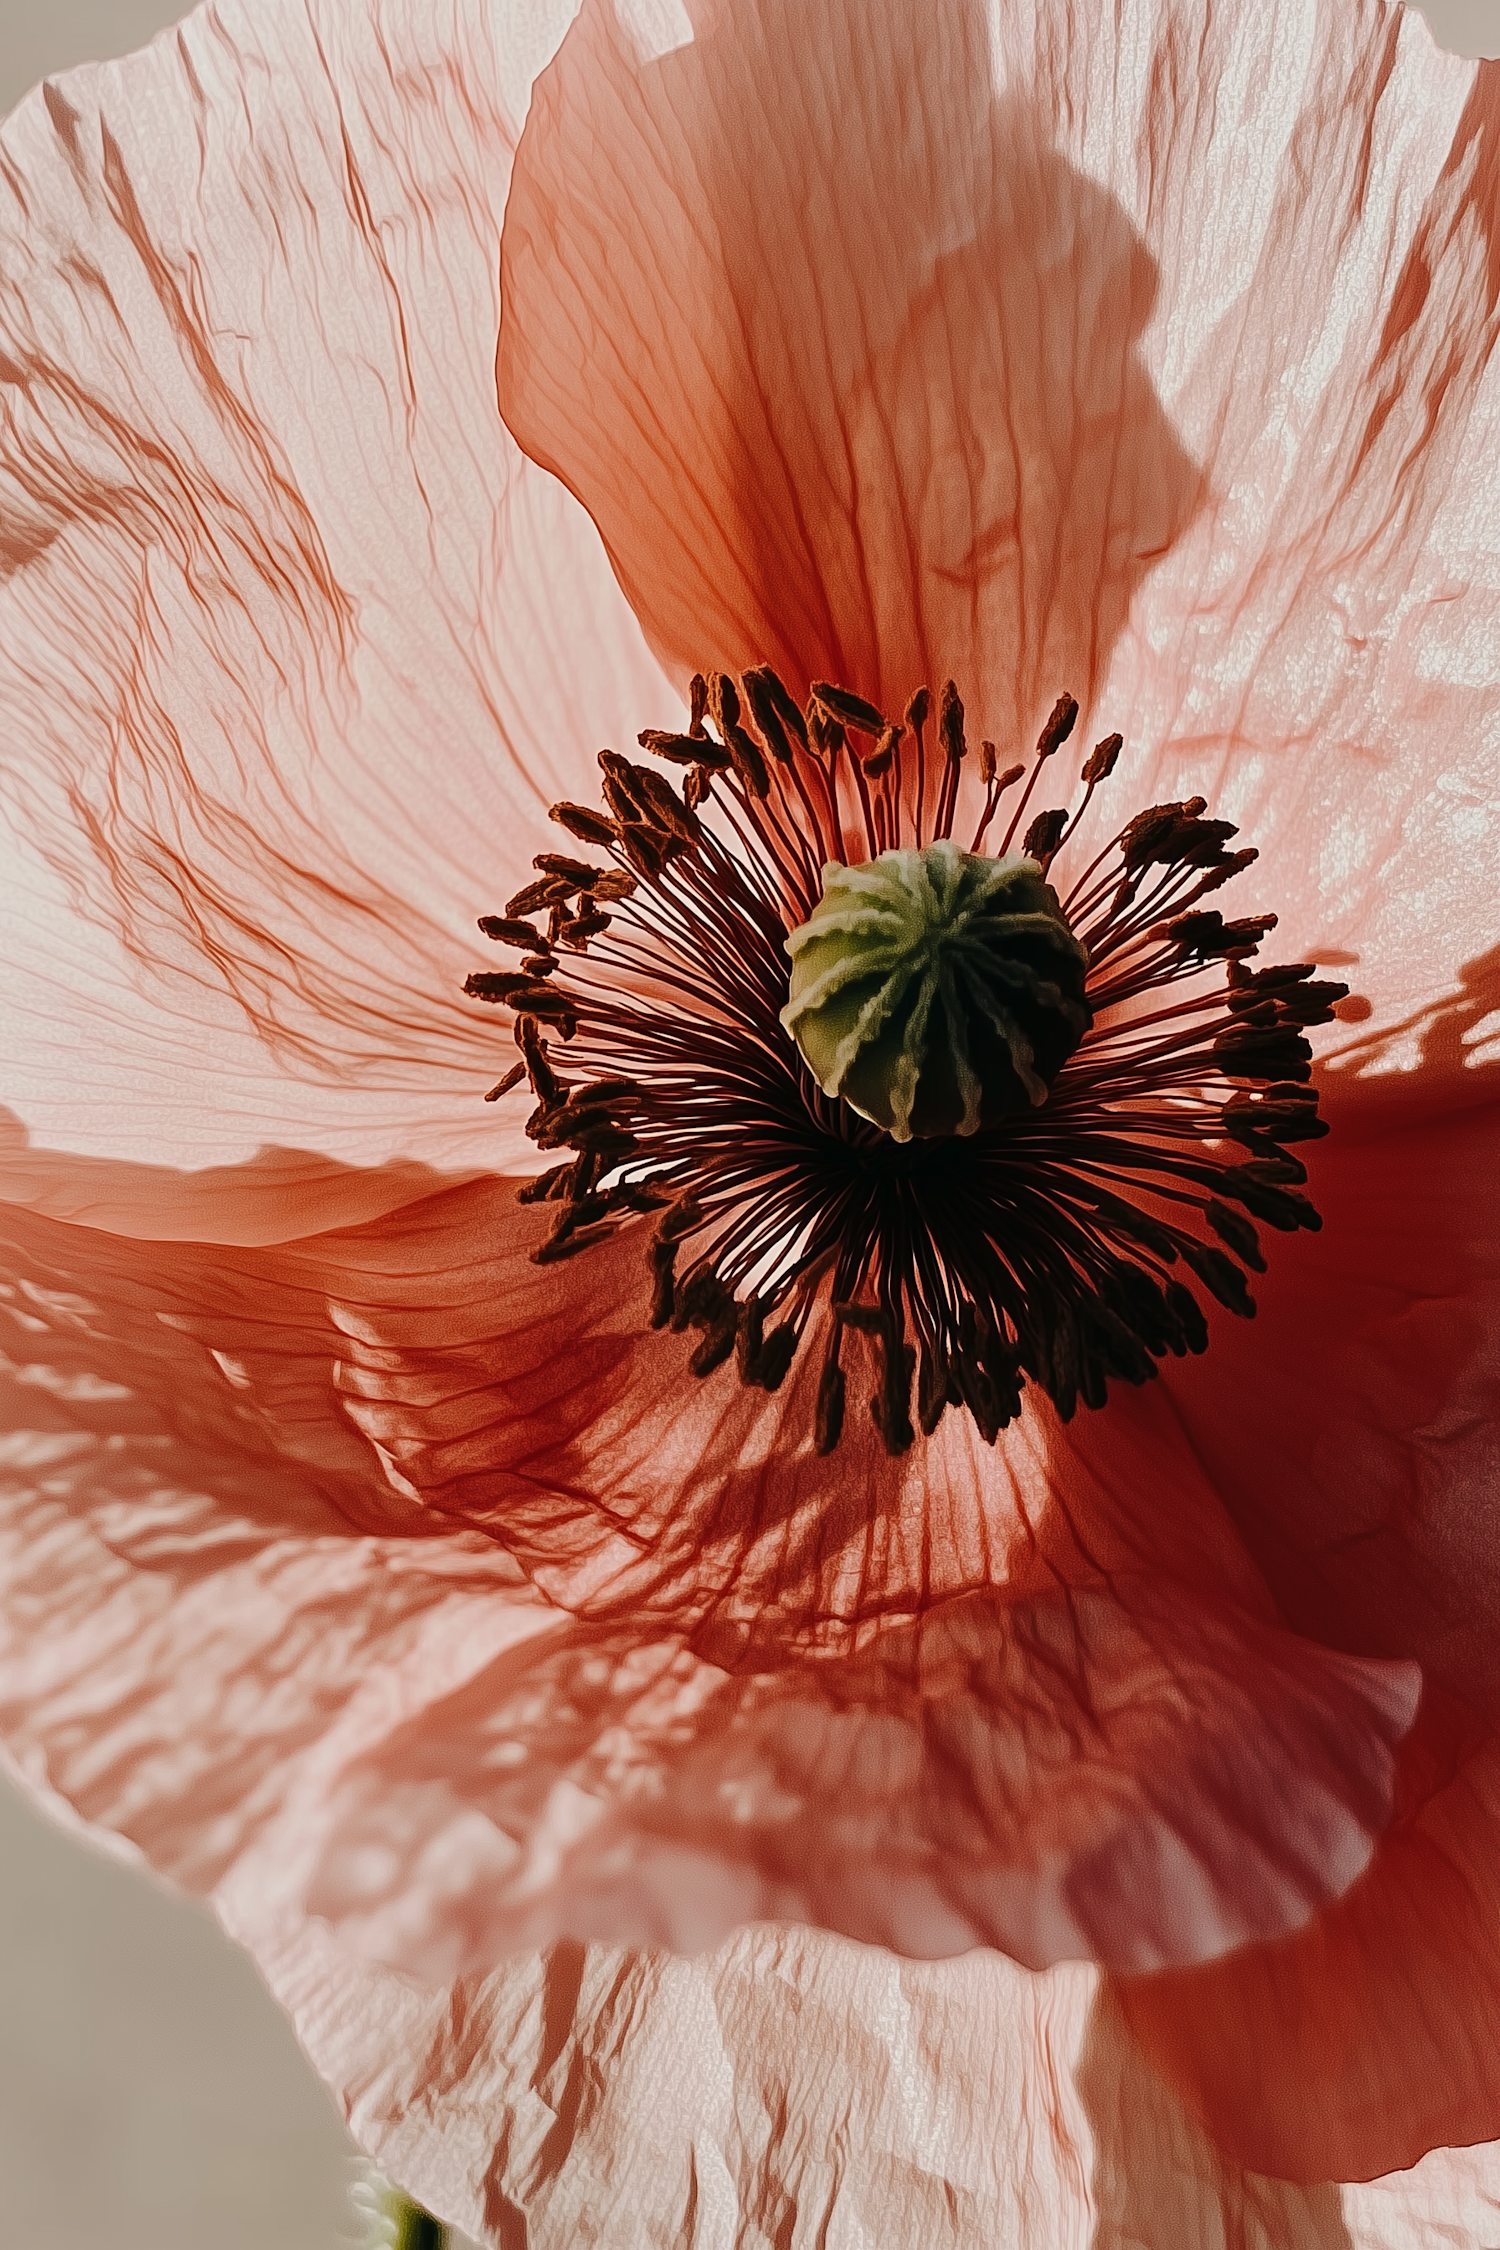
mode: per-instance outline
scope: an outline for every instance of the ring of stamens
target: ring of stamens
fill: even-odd
[[[535,878],[479,927],[523,956],[518,970],[470,976],[470,995],[512,1009],[519,1060],[486,1098],[530,1086],[529,1137],[558,1160],[518,1192],[555,1208],[537,1263],[573,1259],[643,1211],[657,1214],[648,1249],[652,1326],[697,1333],[690,1368],[703,1377],[734,1356],[742,1381],[775,1391],[810,1331],[824,1339],[811,1442],[830,1452],[845,1424],[848,1338],[863,1337],[873,1358],[870,1409],[887,1449],[899,1453],[955,1406],[991,1441],[1020,1411],[1025,1383],[1040,1385],[1063,1416],[1104,1405],[1109,1378],[1144,1383],[1164,1355],[1203,1351],[1209,1332],[1197,1289],[1241,1317],[1255,1312],[1245,1275],[1265,1270],[1256,1221],[1284,1232],[1319,1226],[1293,1145],[1322,1135],[1305,1029],[1328,1019],[1345,986],[1316,980],[1308,963],[1249,968],[1275,915],[1228,920],[1203,902],[1257,857],[1197,798],[1147,808],[1089,857],[1076,842],[1097,790],[1115,769],[1122,738],[1109,735],[1081,766],[1082,802],[1036,813],[1018,846],[1050,880],[1057,858],[1083,859],[1060,903],[1087,956],[1090,1029],[1058,1073],[1045,1104],[964,1137],[901,1143],[817,1086],[780,1019],[788,995],[787,939],[819,903],[822,868],[950,838],[978,768],[971,853],[1009,853],[1046,768],[1071,736],[1078,705],[1061,697],[1030,760],[1004,766],[987,740],[972,764],[957,688],[916,692],[899,722],[835,684],[817,682],[804,710],[769,668],[693,679],[688,732],[645,730],[640,746],[685,776],[681,792],[659,768],[601,752],[603,810],[564,802],[551,811],[578,851],[539,854]]]

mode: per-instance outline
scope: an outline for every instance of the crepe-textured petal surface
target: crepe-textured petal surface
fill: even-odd
[[[1496,451],[1496,79],[1438,55],[1418,21],[1381,5],[701,0],[558,7],[219,5],[137,58],[42,88],[4,128],[1,710],[10,743],[4,1346],[7,1363],[0,1731],[21,1775],[218,1905],[262,1963],[368,2147],[434,2206],[494,2244],[786,2242],[1370,2245],[1486,2238],[1500,2129],[1494,1712],[1495,932],[1497,622],[1486,470]],[[461,993],[473,920],[526,880],[554,798],[592,795],[595,751],[681,720],[688,673],[763,661],[900,705],[952,672],[986,733],[1024,740],[1061,687],[1128,740],[1113,787],[1137,806],[1199,789],[1245,828],[1287,944],[1346,972],[1356,999],[1322,1054],[1321,1237],[1282,1245],[1252,1328],[1068,1425],[1035,1399],[992,1447],[958,1414],[896,1458],[863,1420],[827,1458],[806,1442],[815,1379],[800,1362],[774,1396],[688,1373],[688,1339],[648,1330],[643,1223],[573,1264],[536,1266],[543,1215],[514,1202],[525,1137],[477,1099],[509,1050]]]

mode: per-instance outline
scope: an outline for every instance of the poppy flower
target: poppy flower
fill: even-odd
[[[586,0],[583,8],[221,3],[133,60],[43,87],[5,128],[4,681],[12,836],[5,1250],[9,1387],[0,1734],[29,1786],[204,1895],[252,1950],[381,2166],[486,2241],[1409,2242],[1482,2229],[1495,2201],[1494,1414],[1493,456],[1497,93],[1397,7],[848,0]]]

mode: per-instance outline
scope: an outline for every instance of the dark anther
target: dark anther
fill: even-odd
[[[1225,1105],[1220,1118],[1225,1135],[1250,1147],[1257,1147],[1263,1141],[1274,1144],[1326,1137],[1329,1125],[1317,1115],[1317,1093],[1311,1086],[1290,1083],[1270,1086],[1263,1091],[1235,1093]]]
[[[737,1371],[743,1383],[750,1384],[758,1381],[764,1342],[764,1321],[765,1307],[759,1298],[753,1296],[740,1306],[736,1344]]]
[[[753,1297],[739,1308],[739,1323],[736,1341],[737,1366],[742,1382],[773,1393],[778,1389],[790,1367],[798,1342],[797,1332],[790,1322],[780,1325],[767,1337],[764,1332],[765,1305],[759,1298]]]
[[[542,950],[544,943],[542,936],[530,921],[488,916],[479,917],[478,926],[484,935],[493,941],[521,949]]]
[[[1054,754],[1070,737],[1078,716],[1079,706],[1075,698],[1065,693],[1059,697],[1038,739],[1035,752],[1038,760],[1044,760]]]
[[[834,760],[846,745],[846,733],[842,723],[827,716],[814,698],[810,698],[806,710],[806,722],[810,748],[817,757]]]
[[[633,767],[632,777],[640,797],[644,799],[649,815],[658,826],[680,837],[685,842],[696,845],[702,838],[702,827],[693,811],[687,807],[665,777],[645,768]]]
[[[1214,1231],[1245,1265],[1255,1272],[1262,1273],[1268,1269],[1254,1228],[1244,1215],[1231,1209],[1216,1199],[1210,1198],[1204,1205],[1205,1215]]]
[[[1191,833],[1192,824],[1206,808],[1206,800],[1202,796],[1147,808],[1127,822],[1118,840],[1122,857],[1127,867],[1134,868],[1156,861],[1176,858],[1181,841]]]
[[[1219,1303],[1227,1309],[1243,1317],[1254,1317],[1255,1308],[1240,1267],[1221,1251],[1189,1241],[1180,1244],[1181,1255]]]
[[[566,1089],[551,1067],[546,1044],[535,1016],[522,1014],[518,1019],[515,1029],[516,1041],[523,1054],[532,1090],[544,1104],[562,1099]]]
[[[846,726],[876,738],[885,732],[888,722],[878,709],[863,698],[847,690],[824,681],[812,681],[811,693],[826,714]]]
[[[730,1348],[732,1348],[734,1328],[737,1324],[738,1309],[732,1293],[713,1269],[705,1265],[695,1269],[678,1291],[678,1311],[674,1312],[673,1327],[677,1326],[679,1313],[685,1312],[687,1325],[716,1329],[727,1320],[730,1325]]]
[[[737,776],[752,799],[763,801],[770,792],[770,778],[761,750],[741,724],[738,694],[729,675],[714,671],[709,680],[709,707]]]
[[[1122,734],[1114,733],[1101,740],[1095,747],[1081,769],[1080,780],[1091,788],[1112,775],[1123,744]]]
[[[662,1216],[658,1224],[657,1238],[662,1241],[679,1240],[701,1228],[704,1223],[704,1215],[698,1203],[690,1198],[683,1198],[674,1203]]]
[[[546,1148],[566,1145],[583,1146],[586,1136],[601,1129],[614,1130],[616,1122],[610,1109],[605,1106],[586,1106],[576,1109],[566,1104],[561,1108],[548,1109],[543,1123],[536,1136],[539,1147]]]
[[[807,746],[807,727],[801,712],[780,678],[770,666],[758,666],[741,675],[741,684],[753,722],[776,762],[790,766],[793,761],[793,744],[805,750]]]
[[[601,753],[602,808],[559,802],[553,817],[607,863],[540,854],[537,878],[479,927],[520,954],[518,973],[475,973],[468,993],[512,1008],[519,1060],[489,1093],[493,1101],[529,1079],[536,1102],[525,1128],[548,1168],[519,1192],[553,1208],[538,1263],[566,1260],[643,1218],[652,1327],[694,1332],[688,1365],[706,1376],[733,1355],[743,1382],[775,1391],[810,1334],[825,1337],[810,1441],[830,1453],[846,1431],[849,1333],[868,1339],[871,1419],[888,1451],[902,1452],[957,1407],[991,1444],[1019,1416],[1026,1384],[1046,1392],[1062,1420],[1209,1342],[1209,1301],[1245,1318],[1255,1313],[1247,1276],[1265,1272],[1271,1235],[1318,1228],[1299,1145],[1322,1137],[1309,1038],[1345,994],[1306,963],[1254,966],[1276,916],[1224,917],[1206,901],[1257,857],[1199,796],[1138,811],[1108,845],[1090,826],[1095,788],[1118,769],[1121,736],[1105,735],[1082,763],[1073,805],[1037,812],[1030,799],[1045,761],[1073,735],[1079,705],[1059,697],[1029,764],[1006,767],[988,737],[968,767],[965,711],[954,682],[913,694],[898,725],[856,688],[816,681],[803,716],[775,669],[694,676],[687,733],[645,729],[638,739],[664,766]],[[1013,841],[1046,872],[1059,917],[1076,943],[1080,1039],[1046,1080],[1046,1097],[899,1144],[864,1101],[826,1092],[785,1027],[796,937],[838,885],[821,870],[936,848],[1004,859]],[[1020,781],[1003,839],[987,845],[1002,793]]]
[[[575,887],[550,877],[525,886],[506,902],[505,912],[506,918],[518,918],[566,901]]]
[[[758,1377],[759,1386],[768,1393],[774,1393],[780,1386],[791,1366],[799,1340],[797,1331],[790,1321],[777,1326],[766,1339],[761,1353]]]
[[[1233,1023],[1212,1042],[1216,1066],[1228,1077],[1306,1079],[1311,1076],[1311,1048],[1295,1031],[1276,1022],[1264,1024],[1251,1020]]]
[[[1244,1015],[1263,999],[1274,997],[1281,1020],[1307,1027],[1333,1020],[1334,1004],[1347,996],[1349,988],[1342,982],[1314,981],[1314,964],[1281,964],[1250,971],[1237,962],[1230,968],[1228,1006],[1233,1014]]]
[[[569,1198],[575,1202],[598,1201],[594,1193],[602,1173],[606,1167],[606,1159],[597,1149],[584,1148],[573,1168],[573,1176],[568,1189]]]
[[[1166,925],[1165,935],[1187,956],[1205,961],[1211,958],[1237,960],[1251,954],[1278,920],[1273,914],[1227,922],[1216,910],[1196,910],[1180,916]]]
[[[1207,1348],[1209,1337],[1208,1327],[1201,1308],[1191,1292],[1180,1281],[1172,1280],[1166,1284],[1165,1294],[1168,1305],[1179,1324],[1187,1352],[1197,1355],[1203,1353]]]
[[[967,756],[967,745],[964,728],[964,708],[955,683],[949,679],[941,689],[939,699],[939,735],[948,761],[955,766]]]
[[[1321,1215],[1305,1196],[1255,1176],[1255,1165],[1251,1163],[1230,1167],[1221,1176],[1220,1184],[1225,1194],[1244,1204],[1253,1216],[1280,1232],[1289,1233],[1302,1229],[1312,1232],[1321,1230]]]
[[[568,891],[591,890],[606,870],[588,863],[561,854],[543,853],[534,856],[533,865],[540,873],[550,876],[567,885]]]
[[[642,824],[653,829],[662,827],[653,794],[658,786],[670,793],[668,785],[650,769],[639,766],[612,751],[601,751],[598,761],[604,778],[605,793],[619,821],[629,824]]]
[[[674,1331],[680,1332],[690,1325],[703,1326],[717,1322],[733,1304],[733,1299],[718,1275],[707,1265],[699,1265],[683,1280],[678,1281],[675,1288],[675,1301],[671,1324]]]
[[[479,972],[468,977],[464,988],[467,995],[492,1004],[504,1004],[558,1027],[564,1038],[569,1038],[576,1027],[576,1004],[570,993],[523,974]]]
[[[731,764],[729,752],[705,733],[697,736],[680,734],[656,729],[645,729],[637,737],[640,746],[669,762],[687,766],[705,766],[716,771],[729,771]]]
[[[601,912],[593,912],[562,922],[558,933],[560,942],[571,950],[582,951],[592,937],[602,934],[611,924],[611,916]]]
[[[1106,1309],[1153,1353],[1159,1355],[1178,1346],[1179,1324],[1169,1310],[1162,1289],[1144,1270],[1126,1258],[1113,1260],[1101,1280],[1100,1293]],[[1148,1379],[1155,1369],[1134,1359],[1135,1372],[1130,1379],[1138,1381]]]
[[[1038,815],[1031,823],[1025,833],[1022,844],[1023,853],[1039,862],[1044,870],[1057,848],[1068,820],[1068,808],[1055,808]]]
[[[575,1086],[567,1097],[568,1106],[573,1109],[591,1107],[597,1104],[614,1103],[638,1097],[641,1090],[636,1079],[620,1076],[589,1079]]]
[[[592,1124],[575,1132],[570,1144],[582,1152],[597,1154],[607,1167],[613,1167],[635,1152],[638,1145],[638,1137],[614,1122],[606,1124]]]
[[[678,841],[649,823],[625,820],[620,829],[620,847],[638,874],[648,879],[660,878],[672,855],[671,847]]]
[[[610,1231],[608,1221],[600,1221],[568,1232],[555,1234],[532,1253],[531,1262],[541,1266],[567,1259],[593,1247],[607,1236]]]
[[[689,1361],[690,1372],[699,1377],[706,1376],[724,1362],[735,1349],[737,1326],[736,1314],[732,1299],[707,1328],[703,1340],[694,1350]]]
[[[562,1193],[572,1176],[574,1167],[570,1162],[552,1167],[528,1181],[517,1190],[517,1201],[526,1204],[555,1199],[556,1195]]]
[[[871,778],[879,778],[891,768],[903,734],[902,727],[894,725],[884,728],[874,750],[864,761],[864,772]]]
[[[548,990],[546,985],[523,972],[474,972],[466,980],[464,990],[467,995],[494,1004],[507,1004],[520,1007],[537,1014],[545,1014],[553,1002],[565,1008],[570,1005]]]
[[[566,801],[562,801],[549,807],[549,819],[583,841],[608,847],[614,840],[614,829],[611,823],[595,811]]]
[[[732,678],[722,671],[713,671],[708,676],[708,712],[721,735],[727,735],[729,729],[738,724],[740,719],[740,707],[738,693]]]
[[[606,768],[602,782],[602,791],[618,828],[622,830],[632,824],[639,824],[643,818],[643,808],[626,780],[617,772]],[[600,753],[601,767],[606,757],[615,758],[615,753]],[[619,767],[626,767],[626,761],[617,759]]]

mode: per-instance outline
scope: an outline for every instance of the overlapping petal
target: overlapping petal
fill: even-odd
[[[370,10],[210,7],[148,57],[47,90],[7,130],[5,719],[15,741],[17,1128],[6,1146],[10,1474],[3,1730],[27,1773],[220,1904],[266,1965],[369,2146],[490,2240],[875,2239],[1407,2244],[1485,2208],[1488,2160],[1447,2159],[1353,2200],[1264,2178],[1366,2178],[1496,2127],[1490,1554],[1495,1123],[1487,1071],[1496,609],[1474,464],[1495,446],[1494,93],[1396,10],[1128,5],[587,4],[536,95],[500,237],[521,112],[562,16],[383,4]],[[587,794],[594,750],[660,715],[689,667],[766,658],[885,697],[958,673],[983,731],[1011,740],[1064,685],[1133,738],[1123,803],[1202,784],[1253,836],[1290,945],[1346,961],[1371,1014],[1328,1076],[1343,1155],[1318,1171],[1328,1228],[1278,1261],[1255,1332],[1066,1433],[1034,1406],[991,1453],[951,1417],[925,1451],[893,1464],[861,1426],[831,1464],[811,1456],[804,1374],[773,1399],[687,1376],[683,1340],[643,1333],[640,1241],[539,1270],[483,1089],[496,1041],[457,1000],[473,917],[521,879],[555,794]],[[1032,1964],[1088,1954],[1121,1975],[1028,1977],[975,1942]]]
[[[1419,17],[1387,6],[1256,8],[1149,0],[1106,11],[1015,0],[867,10],[855,0],[694,0],[648,39],[630,10],[591,0],[538,90],[507,211],[500,406],[526,450],[561,475],[591,511],[651,642],[671,667],[775,661],[793,683],[839,678],[898,713],[919,681],[959,680],[976,732],[1022,748],[1063,688],[1130,745],[1113,788],[1128,804],[1202,788],[1264,852],[1258,878],[1291,943],[1355,965],[1355,987],[1391,1021],[1428,1002],[1493,941],[1487,898],[1471,872],[1495,857],[1493,673],[1498,636],[1487,483],[1470,473],[1497,445],[1494,75],[1438,53]]]
[[[261,1782],[284,1797],[372,1663],[390,1672],[392,1702],[380,1731],[321,1773],[309,1904],[383,1956],[443,1978],[564,1934],[697,1949],[750,1919],[804,1920],[922,1956],[993,1943],[1033,1966],[1084,1955],[1133,1971],[1189,1962],[1295,1928],[1357,1876],[1388,1819],[1418,1683],[1412,1669],[1331,1656],[1279,1630],[1205,1491],[1195,1534],[1169,1522],[1187,1496],[1169,1449],[1155,1448],[1158,1530],[1109,1477],[1006,1497],[993,1467],[950,1468],[953,1546],[872,1551],[869,1518],[916,1513],[901,1476],[871,1445],[854,1454],[845,1509],[786,1496],[819,1466],[806,1450],[780,1478],[763,1430],[741,1429],[737,1458],[703,1412],[680,1415],[675,1444],[709,1454],[696,1482],[677,1469],[666,1428],[611,1447],[609,1397],[642,1414],[628,1291],[599,1322],[571,1321],[500,1221],[507,1183],[479,1183],[306,1242],[257,1251],[138,1243],[14,1210],[7,1221],[9,1424],[19,1453],[6,1585],[19,1618],[4,1722],[80,1806],[198,1882],[214,1874],[161,1840],[250,1814]],[[472,1588],[471,1658],[433,1670],[382,1589]],[[369,1409],[373,1383],[399,1402],[410,1437]],[[257,1708],[237,1762],[224,1743]]]
[[[1081,1967],[1028,1976],[992,1952],[925,1964],[799,1930],[752,1930],[697,1960],[570,1944],[433,1992],[349,1960],[318,1926],[300,1923],[269,1855],[222,1895],[226,1919],[259,1958],[329,2081],[345,2087],[357,2133],[437,2208],[484,2240],[570,2242],[589,2232],[623,2250],[664,2242],[848,2239],[918,2241],[959,2250],[1000,2241],[1029,2250],[1130,2250],[1226,2240],[1253,2250],[1426,2250],[1433,2241],[1484,2242],[1500,2203],[1500,2173],[1493,2148],[1439,2152],[1411,2170],[1352,2189],[1267,2177],[1222,2154]]]
[[[0,308],[5,387],[3,677],[8,819],[18,857],[6,889],[8,1097],[47,1146],[197,1165],[234,1162],[268,1141],[378,1162],[394,1151],[490,1156],[502,1129],[467,1097],[490,1068],[494,1035],[461,996],[476,913],[497,905],[548,838],[545,806],[591,770],[595,745],[674,705],[575,503],[522,460],[495,417],[490,368],[501,216],[530,77],[561,33],[568,8],[460,13],[434,8],[239,8],[206,8],[148,54],[38,90],[8,124]]]

